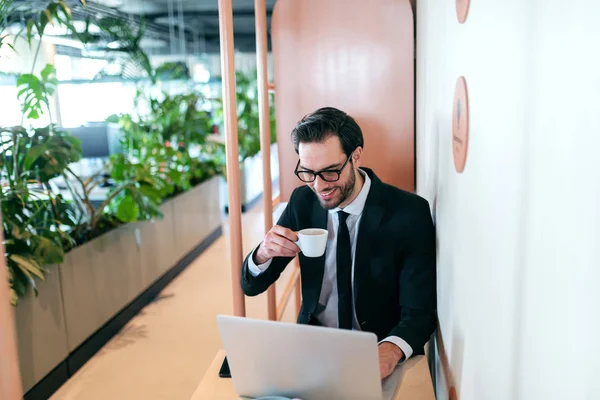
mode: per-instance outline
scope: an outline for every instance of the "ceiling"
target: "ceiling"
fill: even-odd
[[[150,55],[172,55],[214,53],[220,52],[219,35],[218,0],[87,0],[88,10],[84,12],[77,0],[65,0],[73,9],[75,18],[85,19],[86,13],[94,18],[109,16],[125,19],[137,24],[143,18],[147,25],[144,46]],[[234,29],[234,42],[237,52],[255,52],[255,31],[254,0],[232,0]],[[49,4],[49,0],[16,0],[21,5],[20,10],[25,13],[39,11]],[[266,0],[267,8],[267,21],[269,29],[272,10],[276,0]]]
[[[219,51],[219,33],[218,0],[96,0],[98,4],[108,7],[113,7],[121,13],[143,17],[147,21],[168,28],[173,25],[176,36],[179,32],[177,28],[182,27],[189,35],[188,41],[207,52],[211,53]],[[251,52],[255,51],[255,29],[254,0],[232,0],[234,28],[234,42],[237,50]],[[268,21],[270,27],[270,18],[275,0],[266,0]],[[170,35],[172,38],[174,32],[170,31]]]

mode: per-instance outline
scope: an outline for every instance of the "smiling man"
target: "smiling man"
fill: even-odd
[[[296,189],[277,224],[267,234],[264,239],[248,256],[244,262],[241,283],[243,291],[250,296],[259,295],[275,282],[293,257],[299,254],[302,288],[302,306],[297,322],[335,328],[361,330],[375,333],[380,341],[379,348],[381,378],[387,377],[398,363],[415,354],[424,354],[424,345],[436,327],[435,233],[427,200],[384,183],[371,170],[361,166],[364,143],[361,129],[352,117],[335,108],[323,108],[303,118],[292,132],[292,138],[299,158],[295,173],[305,185]],[[298,239],[297,232],[307,228],[324,228],[329,232],[326,253],[320,258],[306,258],[295,243]]]

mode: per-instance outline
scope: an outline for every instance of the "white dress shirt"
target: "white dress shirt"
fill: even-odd
[[[351,241],[352,263],[352,284],[354,280],[354,264],[359,224],[371,185],[371,180],[365,172],[359,169],[359,173],[364,177],[364,184],[358,196],[348,205],[342,209],[338,208],[329,210],[327,223],[328,239],[325,256],[325,268],[319,302],[319,307],[314,317],[324,326],[338,328],[338,297],[336,263],[337,232],[339,223],[337,212],[341,210],[349,214],[346,221],[349,231]],[[390,336],[382,340],[396,344],[403,352],[405,356],[404,360],[408,359],[413,353],[412,347],[402,338],[395,336]],[[271,265],[271,260],[256,266],[251,255],[248,261],[249,272],[256,277],[266,270]],[[353,304],[353,330],[361,330],[360,325],[357,320],[355,307]]]

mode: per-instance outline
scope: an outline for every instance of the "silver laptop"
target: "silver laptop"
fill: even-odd
[[[307,400],[358,399],[363,400],[382,399],[382,385],[380,377],[376,334],[370,333],[328,328],[219,315],[217,319],[220,332],[235,388],[239,395],[254,398],[266,396],[280,396],[288,398]]]

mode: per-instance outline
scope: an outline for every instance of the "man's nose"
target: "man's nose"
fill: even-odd
[[[314,182],[313,183],[313,187],[318,191],[320,191],[325,189],[328,187],[329,183],[325,181],[319,176],[317,175]]]

